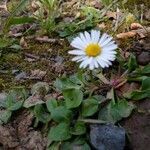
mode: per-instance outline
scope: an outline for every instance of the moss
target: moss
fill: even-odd
[[[22,62],[22,58],[20,54],[14,53],[10,53],[6,54],[3,58],[4,62],[6,62],[11,65],[16,65],[21,63]]]
[[[69,50],[69,46],[68,42],[64,41],[60,44],[59,40],[56,44],[45,43],[41,43],[33,41],[27,41],[29,48],[24,50],[22,51],[24,52],[16,53],[5,53],[3,57],[1,62],[1,66],[6,66],[6,69],[5,67],[3,68],[9,72],[5,74],[1,74],[0,77],[3,81],[3,86],[0,87],[2,87],[0,90],[4,89],[8,89],[12,87],[17,86],[23,85],[27,87],[37,82],[37,81],[32,80],[28,80],[20,81],[19,82],[14,80],[15,76],[15,75],[12,74],[12,70],[15,69],[29,73],[34,70],[39,69],[42,71],[46,71],[47,73],[44,79],[44,81],[49,82],[51,82],[57,78],[60,74],[53,71],[55,70],[50,66],[54,63],[55,65],[55,61],[53,61],[57,56],[61,56],[65,59],[64,60],[65,71],[70,74],[71,73],[72,73],[75,67],[73,62],[69,61],[70,57],[67,52]],[[35,62],[30,62],[26,60],[25,59],[24,53],[28,53],[39,57],[41,59],[35,60]]]
[[[12,0],[7,3],[7,7],[8,11],[12,12],[14,9],[15,7],[16,9],[16,5],[18,5],[20,1],[21,0]]]
[[[0,90],[1,90],[5,87],[5,83],[3,82],[5,82],[1,77],[0,79]]]
[[[128,9],[132,8],[131,9],[135,7],[135,5],[138,5],[140,8],[140,4],[144,4],[145,6],[149,8],[150,6],[150,1],[146,0],[127,0],[129,1],[125,4],[125,8],[130,8]]]

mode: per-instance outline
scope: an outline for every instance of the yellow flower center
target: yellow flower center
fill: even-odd
[[[86,55],[88,55],[90,57],[94,57],[98,56],[101,52],[101,47],[97,44],[92,43],[88,45],[85,49]]]

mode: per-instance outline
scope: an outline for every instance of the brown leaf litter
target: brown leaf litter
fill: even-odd
[[[148,28],[143,27],[142,29],[132,30],[128,32],[120,33],[116,35],[117,39],[121,39],[132,38],[136,36],[137,35],[141,36],[139,37],[142,38],[146,37],[149,32],[150,34],[150,27],[146,27]]]
[[[17,117],[15,116],[13,117],[16,117],[15,120],[12,122],[4,126],[0,125],[0,144],[2,144],[4,149],[6,150],[10,149],[17,150],[44,150],[46,147],[46,138],[42,136],[40,132],[38,131],[33,130],[32,126],[33,122],[33,116],[30,112],[24,111],[22,111]]]

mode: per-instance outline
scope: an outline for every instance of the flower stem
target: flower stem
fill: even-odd
[[[90,76],[91,82],[95,82],[94,81],[92,70],[90,70]]]

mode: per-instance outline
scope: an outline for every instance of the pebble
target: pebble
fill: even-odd
[[[150,61],[150,53],[148,52],[142,52],[141,54],[137,56],[137,61],[139,65],[147,65]]]
[[[125,146],[125,129],[121,127],[116,126],[112,124],[107,124],[103,125],[91,125],[90,138],[91,143],[93,147],[97,150],[123,150]]]

